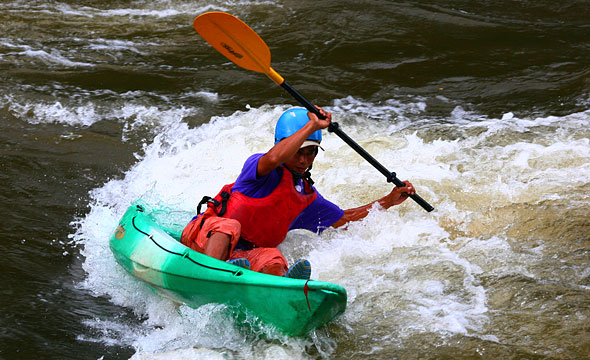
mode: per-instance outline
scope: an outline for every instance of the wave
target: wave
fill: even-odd
[[[188,221],[194,213],[198,198],[216,193],[220,185],[234,180],[248,154],[267,151],[272,145],[273,126],[285,106],[267,106],[213,118],[207,124],[194,128],[179,120],[165,126],[144,148],[136,163],[122,179],[112,180],[91,192],[91,212],[77,221],[73,240],[83,245],[84,267],[89,276],[81,286],[100,296],[108,296],[116,304],[128,307],[146,320],[138,329],[121,331],[119,341],[135,347],[139,354],[201,352],[222,355],[243,349],[255,357],[279,350],[288,358],[298,358],[310,344],[329,355],[337,351],[331,339],[344,331],[360,336],[365,332],[396,343],[427,332],[445,337],[459,334],[497,342],[498,336],[487,331],[492,317],[489,307],[490,287],[482,283],[482,276],[493,274],[502,280],[508,273],[536,278],[536,264],[542,261],[544,248],[533,244],[524,249],[514,246],[520,235],[504,230],[528,220],[526,204],[564,200],[561,189],[569,189],[570,195],[590,181],[590,143],[575,130],[590,123],[590,111],[563,116],[521,119],[507,113],[500,119],[489,119],[457,108],[445,122],[429,122],[437,138],[425,141],[418,133],[428,128],[424,122],[417,126],[394,127],[398,114],[420,113],[423,109],[419,102],[375,107],[371,116],[388,114],[388,122],[363,119],[356,110],[372,107],[370,103],[347,98],[334,103],[335,119],[342,122],[344,130],[382,162],[398,171],[401,177],[411,179],[421,194],[436,207],[435,213],[426,213],[410,201],[387,211],[376,207],[365,220],[350,225],[347,230],[331,229],[320,236],[299,231],[291,232],[281,247],[289,260],[304,256],[314,264],[312,278],[343,284],[349,292],[348,311],[339,320],[306,339],[288,339],[275,333],[247,334],[236,332],[235,324],[225,314],[223,306],[213,305],[194,310],[175,306],[147,289],[117,266],[108,247],[109,236],[128,205],[139,199],[151,205],[173,209],[175,216]],[[345,208],[357,206],[385,195],[390,187],[379,174],[334,136],[327,134],[323,143],[326,152],[318,156],[314,165],[316,184],[324,196]],[[450,126],[470,136],[449,139],[441,129]],[[278,341],[283,345],[277,349],[272,341]],[[211,328],[220,331],[211,336]],[[88,326],[100,327],[100,322]]]

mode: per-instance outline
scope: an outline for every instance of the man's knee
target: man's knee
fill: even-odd
[[[209,217],[204,220],[199,216],[188,224],[182,233],[181,242],[192,249],[202,253],[207,253],[207,246],[228,248],[232,251],[240,237],[241,227],[238,221],[233,219],[221,218],[214,216]],[[227,258],[229,254],[220,254],[222,258]],[[214,241],[210,242],[211,237],[214,237]]]
[[[231,240],[231,236],[224,233],[219,232],[215,232],[210,234],[209,238],[205,245],[204,250],[204,254],[221,260],[227,260],[229,256],[230,246]]]

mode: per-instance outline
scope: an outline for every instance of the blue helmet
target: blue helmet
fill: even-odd
[[[283,139],[290,136],[299,130],[309,121],[308,110],[303,108],[293,108],[284,112],[279,118],[275,128],[275,144],[276,144]],[[313,140],[319,143],[322,139],[321,130],[317,130],[310,135],[307,140]]]

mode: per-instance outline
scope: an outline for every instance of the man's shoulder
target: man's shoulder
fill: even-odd
[[[264,182],[266,178],[272,178],[278,174],[282,174],[282,166],[275,169],[268,175],[261,177],[258,176],[257,173],[258,162],[262,156],[263,156],[267,153],[257,153],[249,156],[244,163],[242,170],[239,176],[250,181],[256,182],[260,181]]]
[[[265,155],[265,153],[256,153],[251,155],[245,160],[243,168],[249,167],[250,166],[254,164],[255,165],[257,165],[258,162],[261,157]]]
[[[267,196],[276,186],[282,170],[276,169],[269,174],[262,177],[257,177],[257,170],[258,160],[265,154],[252,154],[245,162],[241,172],[237,179],[234,187],[234,191],[239,191],[245,195],[248,196],[257,198]]]

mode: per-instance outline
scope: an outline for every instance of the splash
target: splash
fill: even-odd
[[[437,208],[430,215],[410,201],[389,210],[374,207],[368,217],[343,229],[330,229],[320,236],[300,231],[291,232],[281,247],[289,261],[304,256],[313,263],[313,278],[342,284],[348,289],[349,301],[347,313],[328,327],[315,332],[307,339],[289,339],[268,329],[258,333],[243,332],[219,304],[192,309],[176,305],[156,294],[118,267],[108,249],[108,239],[127,206],[138,199],[154,206],[162,206],[177,212],[176,216],[187,221],[194,214],[197,201],[203,196],[215,194],[221,185],[235,180],[247,155],[268,150],[272,145],[274,122],[286,107],[265,107],[237,112],[227,117],[215,117],[202,126],[191,128],[182,120],[184,113],[178,111],[145,148],[135,164],[122,179],[112,180],[91,192],[91,212],[79,221],[74,240],[84,245],[84,268],[88,274],[83,286],[97,295],[108,297],[116,304],[129,308],[146,321],[137,329],[120,331],[135,336],[105,335],[105,342],[116,338],[135,347],[140,355],[159,357],[201,354],[232,357],[238,352],[247,358],[266,358],[280,353],[281,357],[298,358],[311,346],[326,356],[337,354],[338,348],[330,338],[347,332],[360,339],[360,346],[377,346],[372,339],[378,338],[400,348],[410,339],[423,334],[434,334],[440,339],[463,336],[498,342],[502,336],[490,330],[490,298],[498,296],[485,279],[490,276],[498,278],[514,275],[536,278],[535,265],[542,261],[545,247],[538,244],[517,245],[527,237],[505,230],[528,215],[522,204],[546,201],[561,201],[561,192],[546,186],[548,182],[573,190],[590,182],[590,144],[582,135],[590,122],[590,112],[584,112],[558,118],[521,119],[513,115],[491,120],[457,109],[448,117],[454,121],[409,127],[392,132],[397,120],[394,113],[387,121],[377,122],[339,112],[343,108],[337,102],[335,120],[379,161],[412,181],[422,195]],[[323,145],[326,150],[319,155],[314,166],[316,185],[325,197],[346,208],[370,202],[386,194],[390,188],[381,176],[333,135],[326,134]],[[425,140],[419,134],[421,130],[439,134],[447,125],[468,136]],[[421,108],[410,103],[408,113]],[[136,115],[139,123],[153,125]],[[101,328],[101,321],[89,325]]]

